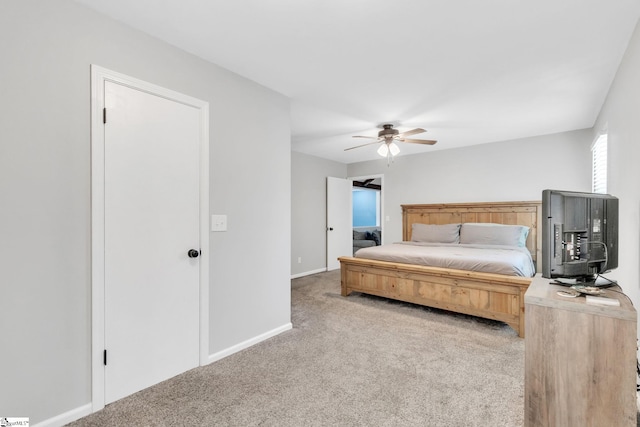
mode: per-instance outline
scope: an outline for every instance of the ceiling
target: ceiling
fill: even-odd
[[[429,131],[413,138],[438,139],[438,145],[400,144],[401,155],[405,155],[593,127],[640,14],[640,0],[625,0],[307,0],[75,0],[116,19],[283,94],[291,99],[292,150],[345,163],[378,159],[375,145],[345,152],[346,148],[366,142],[351,135],[377,135],[379,124],[394,123],[401,131],[420,126]]]

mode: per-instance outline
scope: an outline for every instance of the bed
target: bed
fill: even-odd
[[[340,257],[341,269],[341,294],[348,297],[353,291],[500,321],[512,327],[520,337],[524,337],[524,295],[532,279],[526,276],[413,264],[404,262],[356,257]],[[505,202],[402,205],[403,231],[403,241],[411,241],[414,224],[434,225],[487,223],[526,226],[529,231],[523,246],[527,250],[534,265],[539,270],[538,253],[540,245],[538,229],[541,207],[540,201],[527,202]]]

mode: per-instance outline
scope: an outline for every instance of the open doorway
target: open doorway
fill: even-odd
[[[373,175],[371,176],[355,177],[349,178],[353,181],[352,192],[352,214],[353,236],[353,253],[362,248],[380,245],[383,243],[384,237],[383,227],[384,221],[384,214],[383,210],[384,202],[384,194],[383,175]]]

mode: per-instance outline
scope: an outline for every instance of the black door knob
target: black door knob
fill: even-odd
[[[333,227],[329,227],[329,231],[333,231]]]
[[[190,249],[188,252],[188,256],[191,258],[196,258],[198,257],[200,253],[199,251],[194,249]]]

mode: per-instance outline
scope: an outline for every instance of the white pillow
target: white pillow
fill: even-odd
[[[444,225],[426,224],[414,223],[412,226],[411,240],[415,242],[444,243],[459,243],[459,236],[460,224],[442,224]]]
[[[475,244],[502,245],[523,247],[526,245],[526,241],[529,231],[529,227],[518,225],[508,225],[489,223],[463,223],[460,230],[460,244]]]

